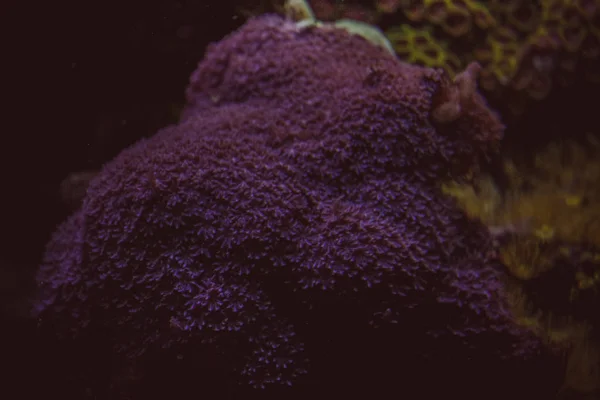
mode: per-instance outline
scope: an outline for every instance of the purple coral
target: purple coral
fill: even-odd
[[[430,115],[453,85],[441,72],[401,63],[384,50],[342,30],[310,28],[303,30],[275,16],[257,18],[210,48],[192,77],[187,93],[188,104],[178,125],[169,127],[123,151],[92,180],[81,208],[59,227],[49,243],[38,277],[40,296],[35,305],[41,323],[64,337],[85,335],[90,330],[101,329],[117,355],[136,361],[169,350],[184,356],[189,345],[212,350],[256,387],[275,382],[290,383],[306,369],[302,338],[297,338],[288,305],[276,303],[280,292],[309,308],[335,298],[368,309],[373,323],[401,321],[406,312],[423,314],[429,333],[453,333],[463,336],[494,331],[521,342],[520,332],[512,329],[503,307],[502,287],[489,254],[489,240],[480,226],[467,220],[437,188],[440,181],[465,172],[500,139],[503,126],[475,92],[461,104],[461,116],[446,124],[433,123]],[[436,321],[431,310],[457,315]]]

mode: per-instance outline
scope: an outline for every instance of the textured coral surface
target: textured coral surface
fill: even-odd
[[[498,108],[502,109],[503,115],[513,117],[521,114],[535,102],[544,99],[555,89],[583,82],[598,83],[600,67],[600,0],[383,0],[363,1],[311,0],[311,4],[318,19],[329,20],[341,18],[352,18],[375,24],[385,30],[400,59],[420,65],[443,68],[452,75],[475,59],[483,66],[480,81],[481,87]]]
[[[506,310],[501,276],[487,233],[479,223],[470,221],[438,188],[439,183],[468,172],[478,157],[494,148],[503,127],[476,92],[460,99],[459,118],[444,124],[432,122],[431,113],[448,102],[454,86],[441,72],[398,62],[390,53],[342,30],[321,28],[300,29],[278,17],[269,16],[249,21],[243,28],[211,47],[193,75],[187,91],[188,104],[178,125],[169,127],[123,151],[92,180],[81,208],[59,227],[49,243],[38,276],[41,294],[34,305],[42,328],[66,339],[91,340],[115,362],[111,382],[114,391],[148,373],[141,365],[194,358],[194,369],[227,375],[230,371],[255,386],[292,382],[307,369],[304,341],[314,332],[326,338],[349,321],[380,326],[389,324],[401,327],[394,334],[404,356],[396,362],[410,364],[409,355],[434,349],[413,349],[414,339],[432,335],[445,338],[467,354],[470,345],[510,359],[534,352],[536,344],[527,333],[514,326]],[[196,374],[197,385],[209,385],[212,374]],[[328,321],[314,327],[314,313],[325,315]]]

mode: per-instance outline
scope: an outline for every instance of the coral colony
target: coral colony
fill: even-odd
[[[600,82],[600,0],[374,0],[371,6],[333,0],[312,0],[316,17],[325,20],[344,18],[357,19],[385,27],[385,34],[401,60],[425,66],[443,68],[452,76],[474,60],[481,63],[480,86],[488,98],[504,108],[506,114],[522,114],[530,103],[546,98],[553,88],[571,84],[574,80],[583,78],[590,82]]]
[[[479,158],[495,151],[504,127],[475,89],[479,65],[471,64],[452,78],[442,70],[406,64],[394,58],[382,37],[376,46],[354,30],[309,20],[313,15],[300,7],[296,17],[261,16],[210,47],[192,76],[181,121],[124,150],[92,179],[81,206],[53,233],[37,278],[41,290],[34,307],[42,329],[49,329],[61,338],[94,338],[105,341],[112,356],[143,371],[143,361],[160,354],[183,358],[190,350],[219,355],[224,368],[255,388],[277,383],[290,384],[310,370],[289,304],[277,301],[282,293],[308,308],[340,297],[349,306],[368,310],[364,324],[401,323],[405,317],[429,321],[423,326],[406,327],[422,334],[448,335],[472,343],[495,339],[491,347],[504,357],[523,357],[544,345],[529,329],[515,322],[492,237],[481,222],[470,218],[441,184],[458,180],[475,169]],[[455,316],[437,322],[439,313]],[[457,185],[454,194],[466,191]]]

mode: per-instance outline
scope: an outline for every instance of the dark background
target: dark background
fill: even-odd
[[[188,77],[201,59],[208,43],[215,42],[244,22],[232,1],[63,1],[33,1],[3,0],[0,5],[0,70],[2,74],[2,114],[3,125],[0,142],[0,311],[0,361],[4,372],[0,378],[0,398],[33,399],[42,396],[61,396],[65,382],[54,372],[69,359],[35,335],[35,322],[28,318],[24,300],[33,290],[33,276],[51,232],[71,211],[60,199],[60,182],[72,172],[97,169],[121,150],[162,127],[176,121],[178,108],[183,104]]]
[[[71,172],[96,169],[139,138],[149,136],[162,126],[176,122],[178,109],[182,106],[188,77],[202,57],[207,44],[218,40],[244,22],[239,5],[231,0],[211,1],[59,1],[4,1],[0,6],[0,62],[2,74],[2,127],[0,143],[0,290],[2,345],[0,359],[9,373],[0,375],[6,383],[0,390],[18,390],[15,400],[57,395],[61,392],[61,376],[52,373],[53,368],[66,361],[52,343],[40,341],[35,335],[35,322],[27,317],[23,301],[33,288],[33,275],[53,228],[71,212],[59,197],[60,182]],[[505,146],[527,153],[554,138],[579,136],[598,125],[598,88],[582,83],[571,88],[555,90],[549,100],[534,106],[524,118],[509,127]],[[314,373],[311,385],[298,389],[303,397],[324,397],[383,395],[389,388],[402,386],[383,364],[394,361],[377,359],[368,354],[386,353],[386,348],[359,349],[358,338],[362,333],[355,332],[340,341],[340,348],[357,350],[328,356],[328,362]],[[464,377],[474,387],[468,392],[488,394],[487,398],[501,398],[502,388],[485,388],[486,381],[472,381]],[[450,383],[423,382],[424,394],[436,386],[450,398],[458,394]],[[519,393],[521,398],[545,398],[558,384],[552,383],[547,391]],[[364,372],[350,371],[346,364],[356,365],[356,357],[362,357]],[[532,381],[545,382],[540,376],[528,376],[525,369],[522,379],[531,385]],[[450,359],[439,370],[453,365]],[[471,373],[482,367],[471,365]],[[376,368],[366,362],[382,364]]]

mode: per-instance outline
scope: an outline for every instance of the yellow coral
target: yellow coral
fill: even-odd
[[[504,111],[515,113],[522,111],[529,100],[542,100],[549,94],[555,82],[568,83],[567,76],[576,77],[579,70],[589,81],[600,81],[600,11],[600,0],[546,0],[539,3],[523,0],[491,0],[487,1],[461,0],[425,0],[419,13],[420,21],[426,21],[432,26],[438,28],[433,38],[448,39],[450,43],[456,38],[462,38],[460,51],[455,52],[463,65],[474,59],[481,63],[483,70],[480,76],[482,88],[498,97],[510,98]],[[475,49],[466,53],[464,49]],[[586,62],[582,63],[580,54]],[[447,48],[453,51],[452,45]]]
[[[425,16],[426,12],[424,2],[421,0],[400,0],[400,7],[408,19],[415,22],[420,22]]]
[[[418,14],[432,23],[440,26],[445,32],[454,37],[458,37],[466,34],[471,31],[473,24],[482,29],[487,29],[496,25],[495,19],[486,7],[479,2],[472,0],[424,0],[423,3],[424,10]]]
[[[513,8],[506,11],[506,20],[510,26],[515,28],[519,31],[526,33],[534,31],[540,22],[541,16],[541,11],[535,3],[528,1],[513,1]]]
[[[491,225],[495,219],[497,211],[501,204],[502,200],[501,194],[491,178],[486,176],[481,178],[478,182],[476,187],[472,185],[462,184],[453,181],[442,184],[442,189],[444,193],[456,199],[461,207],[470,218],[477,218]]]
[[[497,22],[495,18],[485,5],[476,1],[470,0],[466,2],[466,5],[469,10],[475,24],[475,25],[481,29],[486,30],[497,26]]]
[[[568,305],[590,309],[592,313],[600,295],[600,177],[600,141],[591,135],[585,145],[569,141],[550,145],[526,164],[509,161],[505,162],[505,175],[508,181],[507,189],[501,191],[487,175],[475,180],[476,184],[447,183],[441,187],[443,191],[454,198],[467,215],[481,220],[497,238],[499,256],[508,273],[506,291],[509,308],[515,324],[529,330],[549,344],[569,351],[569,363],[564,386],[583,391],[596,390],[600,359],[584,357],[580,351],[582,347],[598,349],[598,342],[589,342],[591,333],[598,329],[596,320],[565,315],[563,307],[560,314],[551,308],[540,309],[532,300],[544,278],[557,268],[561,268],[559,281],[551,281],[551,294]],[[525,287],[538,287],[531,291]]]
[[[508,304],[515,324],[531,331],[550,345],[565,349],[587,342],[591,330],[591,326],[584,322],[577,322],[571,317],[558,316],[553,313],[545,313],[540,310],[535,309],[524,290],[519,285],[509,284],[507,288],[507,294]]]
[[[541,247],[539,241],[534,238],[524,238],[524,239],[513,237],[509,242],[500,249],[500,256],[503,263],[508,269],[511,274],[515,277],[522,280],[528,280],[536,277],[551,267],[552,261],[541,251]]]
[[[457,2],[450,0],[424,0],[426,16],[429,22],[439,25],[447,33],[455,37],[463,35],[470,31],[472,23],[472,19],[469,11],[462,2]]]
[[[514,232],[535,236],[543,240],[554,239],[569,242],[584,242],[600,247],[600,188],[597,183],[600,179],[600,144],[591,138],[585,146],[571,142],[551,145],[534,158],[534,169],[529,171],[517,168],[513,162],[506,162],[505,171],[511,188],[501,197],[489,177],[482,178],[479,183],[481,190],[476,191],[474,187],[468,185],[446,184],[443,188],[445,192],[454,196],[470,216],[479,218],[490,227],[504,227],[504,231]],[[530,186],[528,190],[521,189],[525,185]]]
[[[519,48],[516,43],[516,35],[511,29],[504,27],[500,27],[487,37],[486,41],[483,47],[476,49],[475,53],[475,58],[484,65],[484,75],[482,82],[482,88],[489,90],[494,90],[496,83],[507,85],[514,76],[518,67],[518,62]]]
[[[518,0],[490,0],[488,3],[491,10],[497,13],[508,13],[513,12],[517,9],[521,2]]]
[[[408,25],[402,25],[398,27],[390,30],[385,33],[393,48],[398,56],[407,62],[421,65],[431,67],[443,68],[452,78],[461,67],[461,62],[455,55],[450,52],[440,43],[435,40],[429,30],[421,30],[415,29]]]

